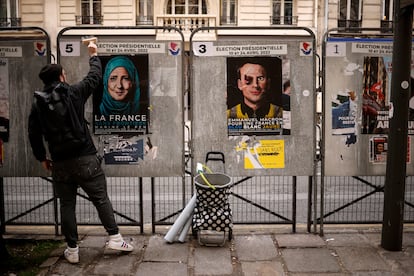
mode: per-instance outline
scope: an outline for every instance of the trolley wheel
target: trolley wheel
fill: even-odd
[[[192,234],[193,238],[197,239],[198,237],[198,231],[196,229],[192,229]]]

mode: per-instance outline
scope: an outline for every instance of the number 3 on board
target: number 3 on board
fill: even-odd
[[[194,55],[199,56],[207,56],[211,55],[211,52],[213,48],[212,42],[193,42],[193,49]]]

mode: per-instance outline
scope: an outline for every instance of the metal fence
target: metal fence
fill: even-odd
[[[2,232],[4,232],[6,225],[54,225],[57,234],[60,222],[60,215],[58,203],[51,179],[35,177],[4,177],[0,183],[1,211],[0,215]],[[143,210],[142,179],[138,178],[108,178],[108,192],[112,201],[117,221],[119,225],[131,225],[139,227],[141,232],[143,232]],[[79,188],[77,203],[77,221],[79,225],[96,225],[101,224],[95,208],[83,191]]]
[[[323,219],[323,223],[330,224],[343,224],[382,223],[383,217],[384,192],[385,176],[355,176],[351,177],[337,176],[324,177],[324,183],[322,187],[323,191],[322,196],[323,196],[321,213]],[[414,222],[414,176],[407,176],[406,183],[404,209],[404,222],[409,223]],[[321,220],[320,216],[317,220],[319,224]]]
[[[156,225],[169,225],[173,223],[187,203],[194,191],[191,176],[181,177],[165,177],[151,178],[151,193],[144,198],[143,191],[143,182],[148,182],[148,179],[136,178],[126,178],[112,177],[108,178],[108,191],[115,210],[117,222],[121,225],[133,225],[141,227],[141,233],[147,216],[151,213],[152,232],[156,232]],[[294,194],[295,188],[294,178],[288,177],[260,177],[234,177],[230,201],[235,224],[291,224],[294,231],[295,219],[295,198]],[[60,219],[58,209],[58,201],[54,196],[53,186],[49,179],[19,177],[21,178],[3,178],[2,191],[3,206],[2,211],[2,226],[11,225],[59,225]],[[99,225],[100,222],[95,209],[83,191],[79,188],[77,208],[77,220],[79,225]],[[151,201],[151,208],[144,208],[144,201]]]
[[[295,211],[296,202],[295,197],[295,188],[296,184],[293,177],[263,176],[256,177],[234,177],[230,195],[229,201],[233,215],[233,220],[234,224],[291,224],[294,232],[296,216]],[[153,202],[152,207],[153,214],[152,219],[153,233],[157,225],[166,225],[173,224],[186,204],[190,199],[194,191],[191,176],[186,176],[183,183],[182,178],[154,178],[152,185]]]
[[[134,178],[108,177],[108,191],[115,210],[117,222],[121,225],[135,226],[143,233],[144,223],[151,223],[153,234],[157,231],[156,226],[172,225],[193,194],[194,190],[191,176],[180,177]],[[383,210],[383,192],[385,177],[381,176],[347,177],[340,176],[336,177],[324,177],[323,185],[315,185],[318,199],[312,202],[313,188],[309,188],[308,195],[300,200],[307,206],[301,211],[310,212],[315,209],[317,225],[321,223],[329,224],[361,224],[366,223],[373,224],[382,223]],[[276,176],[260,176],[256,177],[234,177],[229,201],[233,214],[234,224],[282,224],[291,225],[294,233],[296,224],[297,213],[297,188],[296,177]],[[3,233],[7,225],[53,225],[58,229],[60,221],[58,201],[54,196],[53,186],[49,178],[4,177],[0,185],[1,201],[1,223]],[[95,209],[80,188],[78,196],[77,217],[79,225],[101,225]],[[404,222],[409,223],[414,222],[414,176],[408,176],[406,182],[406,188],[404,216]],[[308,227],[316,221],[307,216]],[[322,195],[323,200],[319,201]]]

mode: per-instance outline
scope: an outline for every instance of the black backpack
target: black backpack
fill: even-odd
[[[34,91],[34,105],[37,109],[43,132],[46,140],[49,144],[50,151],[56,154],[72,153],[73,151],[82,147],[87,142],[86,132],[87,128],[85,118],[80,119],[76,111],[69,95],[70,91],[68,85],[60,82],[51,92]]]

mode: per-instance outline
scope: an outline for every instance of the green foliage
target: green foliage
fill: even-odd
[[[35,240],[15,239],[6,240],[6,247],[10,256],[6,259],[0,259],[0,275],[8,275],[9,273],[13,273],[19,276],[26,276],[37,275],[40,266],[49,256],[52,251],[61,246],[64,242],[55,240]]]

